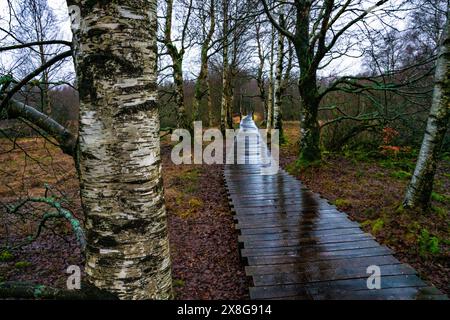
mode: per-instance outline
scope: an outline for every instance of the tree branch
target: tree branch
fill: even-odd
[[[47,45],[59,44],[66,45],[70,47],[72,46],[72,43],[68,41],[60,40],[50,40],[46,41],[39,41],[14,45],[10,46],[2,47],[0,47],[0,52],[9,50],[13,50],[17,49],[26,48],[34,46]]]
[[[293,34],[287,30],[281,27],[277,21],[274,18],[271,13],[266,0],[261,0],[262,3],[264,8],[264,12],[265,12],[269,20],[274,27],[282,34],[292,41],[294,41],[294,34]]]
[[[72,50],[69,50],[57,55],[43,64],[38,68],[29,74],[24,78],[7,93],[2,101],[0,105],[0,110],[4,109],[7,105],[9,100],[25,85],[31,80],[45,70],[54,64],[61,60],[71,56],[72,54]]]
[[[57,140],[63,152],[75,158],[76,156],[77,137],[64,127],[48,116],[40,112],[36,109],[30,106],[13,99],[9,99],[8,105],[6,109],[8,117],[13,118],[19,117],[27,120],[39,127]]]

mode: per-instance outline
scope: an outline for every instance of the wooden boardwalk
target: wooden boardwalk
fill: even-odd
[[[357,223],[350,220],[345,213],[339,211],[324,199],[307,189],[301,182],[280,169],[276,175],[261,175],[261,167],[268,167],[260,162],[260,155],[268,150],[260,149],[262,140],[252,119],[247,117],[241,121],[241,133],[259,136],[255,142],[251,140],[246,144],[237,144],[236,154],[240,151],[245,156],[246,164],[226,165],[224,175],[232,209],[235,214],[236,227],[240,232],[239,239],[242,257],[246,264],[245,271],[253,283],[249,290],[251,299],[446,299],[439,291],[423,282],[412,267],[401,263],[393,256],[391,250],[377,243],[372,236],[362,231]],[[374,265],[379,266],[381,273],[381,289],[368,289],[367,284],[368,277],[367,268]]]

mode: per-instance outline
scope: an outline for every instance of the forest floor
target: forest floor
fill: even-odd
[[[423,278],[448,294],[450,273],[450,161],[442,161],[439,166],[433,196],[433,209],[424,214],[404,211],[399,208],[415,162],[414,157],[370,157],[362,151],[325,154],[321,164],[299,170],[294,164],[298,149],[298,123],[287,122],[285,126],[286,144],[282,146],[280,158],[282,166],[298,177],[311,189],[331,201],[382,243],[393,249],[398,259],[413,266]],[[246,299],[248,283],[239,259],[237,236],[225,194],[221,166],[182,165],[176,167],[170,160],[170,143],[167,138],[162,140],[162,154],[163,172],[173,267],[174,290],[178,299]],[[19,216],[7,214],[5,205],[10,205],[27,196],[44,196],[47,184],[49,194],[64,200],[63,205],[83,222],[79,196],[79,188],[72,160],[57,148],[41,138],[26,138],[17,140],[17,146],[5,139],[0,139],[0,249],[7,244],[17,244],[34,232],[46,208],[40,205],[26,206]],[[83,266],[83,259],[75,238],[66,224],[56,220],[52,221],[37,240],[19,250],[3,251],[0,255],[0,281],[28,281],[60,287],[64,287],[67,279],[66,268],[70,265]]]
[[[435,179],[432,205],[432,209],[427,213],[409,212],[401,209],[401,205],[408,182],[414,169],[415,158],[411,156],[400,157],[370,156],[364,151],[349,151],[341,153],[326,153],[321,163],[304,168],[300,168],[294,164],[298,154],[299,126],[298,122],[286,122],[283,127],[287,141],[280,149],[280,163],[288,171],[299,178],[307,187],[323,196],[349,215],[352,220],[359,222],[365,231],[371,233],[381,243],[394,250],[396,256],[400,261],[412,265],[423,279],[433,284],[449,295],[450,263],[450,163],[448,157],[440,162]]]
[[[173,274],[173,285],[177,299],[248,299],[247,280],[239,257],[237,237],[223,184],[222,166],[174,165],[170,160],[170,141],[164,137],[161,150]],[[48,187],[47,194],[61,199],[62,204],[83,222],[83,218],[79,196],[79,187],[72,159],[64,154],[56,147],[41,138],[23,138],[16,141],[16,145],[5,139],[0,139],[0,249],[8,245],[15,245],[22,242],[28,235],[33,235],[47,208],[41,205],[27,205],[16,215],[7,214],[6,205],[11,205],[26,197],[43,197]],[[69,265],[78,265],[83,269],[84,262],[76,240],[67,224],[56,220],[49,222],[39,238],[30,244],[19,249],[7,251],[0,250],[0,282],[5,281],[26,281],[58,287],[65,287],[67,277],[66,270]]]

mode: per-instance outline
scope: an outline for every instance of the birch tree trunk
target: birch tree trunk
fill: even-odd
[[[404,202],[404,206],[413,208],[418,207],[425,209],[429,206],[435,172],[439,155],[445,134],[449,125],[450,115],[450,73],[449,69],[450,59],[450,30],[449,17],[447,17],[447,23],[442,36],[442,41],[436,64],[434,89],[431,109],[428,119],[424,137],[414,173],[406,191]]]
[[[113,293],[122,299],[166,299],[172,297],[171,280],[171,266],[161,174],[156,77],[156,29],[157,25],[156,10],[156,0],[143,1],[125,0],[119,2],[68,0],[68,5],[77,5],[81,10],[81,25],[71,24],[74,34],[76,71],[80,95],[80,121],[79,138],[81,197],[87,220],[86,276],[89,283]]]

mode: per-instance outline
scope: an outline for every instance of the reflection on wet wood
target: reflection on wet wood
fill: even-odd
[[[398,261],[392,254],[391,250],[377,243],[372,236],[363,232],[357,223],[350,220],[346,214],[339,211],[325,199],[307,189],[302,183],[281,169],[275,175],[261,175],[262,164],[258,162],[260,154],[268,151],[260,145],[262,139],[258,138],[249,144],[235,146],[237,155],[241,147],[247,164],[226,165],[224,175],[231,208],[235,214],[236,228],[240,233],[241,256],[246,263],[246,274],[253,279],[253,286],[249,289],[251,299],[447,299],[437,289],[428,285],[419,278],[413,268]],[[381,289],[369,289],[367,285],[368,274],[367,267],[377,265],[381,272]],[[251,118],[244,118],[240,129],[257,135],[257,129]]]

